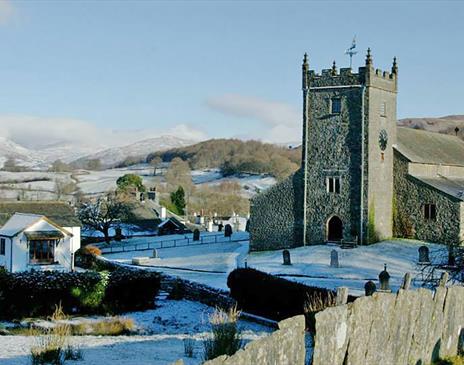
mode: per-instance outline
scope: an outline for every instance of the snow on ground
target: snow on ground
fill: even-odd
[[[148,335],[120,336],[72,336],[71,343],[83,349],[83,360],[75,363],[82,365],[125,365],[129,364],[146,365],[163,365],[170,364],[178,359],[183,358],[185,365],[194,365],[202,363],[202,341],[209,333],[208,317],[214,309],[200,303],[183,300],[179,301],[161,300],[157,309],[140,312],[126,313],[126,317],[133,318],[137,326],[143,328],[147,331]],[[0,364],[17,365],[23,365],[30,364],[29,354],[30,348],[36,344],[37,339],[30,336],[2,336],[0,350]],[[239,321],[239,326],[242,330],[243,338],[246,342],[257,339],[273,331],[270,328],[246,321]],[[193,339],[195,348],[194,358],[188,358],[184,356],[183,339]]]
[[[425,243],[414,241],[399,240],[397,241],[386,241],[373,245],[344,250],[335,245],[319,245],[296,248],[290,250],[292,266],[282,266],[282,250],[248,253],[248,242],[212,244],[164,249],[158,249],[159,259],[152,259],[147,263],[160,271],[222,289],[227,289],[226,281],[228,273],[237,267],[244,267],[246,258],[248,267],[252,267],[265,272],[278,275],[310,285],[334,289],[340,286],[346,286],[350,289],[350,293],[361,295],[364,291],[364,285],[368,280],[372,280],[378,284],[378,276],[386,264],[391,277],[392,290],[398,289],[405,273],[410,272],[415,280],[413,285],[421,286],[417,264],[418,248]],[[132,257],[151,256],[152,250],[143,251],[118,253],[104,256],[110,259],[126,263],[130,263]],[[335,249],[338,253],[341,268],[330,268],[330,252]],[[429,243],[432,257],[434,252],[442,250],[443,246]]]

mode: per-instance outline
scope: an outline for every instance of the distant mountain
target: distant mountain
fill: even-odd
[[[125,146],[109,148],[96,153],[90,154],[77,159],[72,164],[76,166],[85,165],[86,161],[94,159],[99,159],[103,167],[113,167],[121,163],[129,157],[139,158],[144,160],[149,153],[167,150],[175,148],[185,147],[196,143],[197,141],[179,138],[171,135],[157,137],[139,141]]]
[[[15,160],[17,164],[24,166],[31,167],[38,165],[42,162],[41,158],[37,157],[34,151],[28,149],[4,137],[0,137],[0,166],[2,166],[6,160],[11,158]]]
[[[455,129],[459,127],[458,136],[464,140],[464,115],[450,115],[442,117],[434,118],[408,118],[402,119],[398,121],[398,125],[407,127],[412,128],[426,130],[433,132],[455,135],[456,133]]]

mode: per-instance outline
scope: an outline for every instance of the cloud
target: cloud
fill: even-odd
[[[8,23],[14,15],[15,13],[15,8],[10,0],[0,0],[0,25],[4,25]]]
[[[167,135],[173,135],[182,138],[196,140],[201,140],[206,138],[205,133],[186,124],[175,125],[169,129],[158,130],[154,129],[118,130],[98,127],[93,123],[77,119],[67,118],[49,118],[30,116],[4,115],[0,115],[0,137],[5,137],[27,148],[39,149],[45,147],[60,144],[69,144],[79,146],[109,147],[126,145],[132,143],[145,139]]]
[[[266,125],[266,126],[259,138],[266,141],[277,142],[285,142],[299,140],[301,137],[301,113],[292,106],[282,102],[266,100],[258,97],[246,96],[235,94],[226,94],[221,96],[208,99],[205,103],[212,109],[218,111],[224,114],[240,118],[251,118]]]

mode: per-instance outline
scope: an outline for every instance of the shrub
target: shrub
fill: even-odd
[[[182,280],[180,279],[175,279],[169,292],[168,299],[175,300],[181,300],[185,297],[185,293],[186,289],[184,284]]]
[[[54,271],[40,272],[0,273],[0,316],[8,319],[28,317],[45,316],[52,314],[56,305],[60,302],[65,313],[116,313],[133,310],[142,310],[154,307],[154,299],[159,291],[160,283],[160,277],[158,273],[146,271],[138,271],[119,268],[109,274],[105,272],[100,273],[94,272],[79,273],[75,272],[58,272]]]
[[[92,245],[87,245],[82,247],[76,251],[75,256],[76,265],[87,269],[98,270],[100,269],[99,262],[94,258],[102,254],[101,250],[97,247]]]
[[[106,288],[104,303],[111,312],[116,313],[126,311],[144,310],[154,307],[154,300],[160,288],[160,276],[158,273],[144,270],[130,270],[122,268],[118,268],[110,274],[109,284]]]
[[[84,335],[107,336],[112,336],[127,335],[133,332],[135,327],[134,321],[130,318],[120,317],[114,317],[94,322],[86,323],[82,323],[75,325],[71,325],[71,331],[73,335]]]
[[[236,300],[240,308],[245,311],[279,321],[286,318],[305,313],[309,309],[322,310],[335,296],[335,292],[322,288],[308,286],[280,278],[250,268],[242,269],[233,270],[229,275],[227,280],[227,284],[230,289],[231,296]],[[350,296],[349,301],[355,300],[355,297]],[[316,303],[322,304],[316,307]]]
[[[217,308],[209,318],[212,329],[212,337],[204,341],[204,360],[210,360],[222,355],[232,355],[240,349],[242,343],[240,331],[237,326],[237,321],[239,317],[240,313],[237,309],[237,307],[233,307],[227,312]]]

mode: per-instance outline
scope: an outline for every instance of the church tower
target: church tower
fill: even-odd
[[[371,53],[368,49],[364,67],[360,67],[357,73],[353,73],[351,68],[343,68],[338,71],[334,61],[332,69],[324,69],[320,75],[309,69],[309,60],[305,53],[302,70],[303,108],[303,133],[302,154],[303,196],[301,200],[302,244],[309,244],[342,240],[364,243],[392,236],[393,196],[393,146],[396,142],[396,110],[398,69],[395,58],[390,72],[374,69]]]

